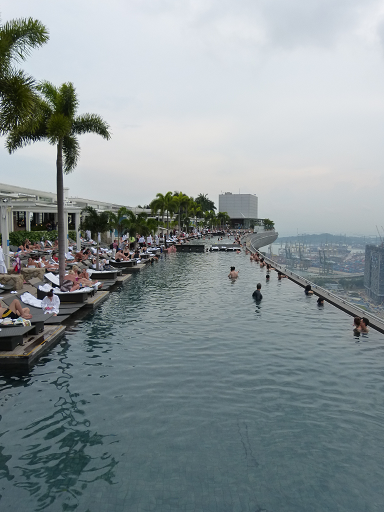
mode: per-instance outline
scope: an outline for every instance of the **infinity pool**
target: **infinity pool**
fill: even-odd
[[[3,511],[156,512],[212,511],[219,512],[363,512],[384,511],[384,337],[374,331],[357,339],[352,334],[352,319],[328,304],[320,310],[314,297],[306,298],[302,289],[287,280],[278,283],[275,272],[268,284],[263,270],[241,253],[172,254],[133,278],[105,302],[103,306],[72,329],[55,349],[25,376],[0,376],[1,393],[0,428],[0,506]],[[250,297],[259,280],[262,284],[263,302],[257,306]],[[240,269],[240,277],[233,284],[227,277],[231,263]]]

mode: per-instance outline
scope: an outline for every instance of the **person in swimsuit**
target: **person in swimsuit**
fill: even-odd
[[[355,317],[354,316],[353,330],[359,332],[361,332],[361,317],[357,317],[359,316]]]
[[[369,331],[368,327],[369,323],[369,321],[366,317],[362,317],[361,320],[360,325],[362,334],[363,333],[368,333]]]
[[[311,285],[307,284],[309,285],[306,285],[304,291],[307,296],[309,295],[313,295],[313,292],[311,288]]]
[[[231,266],[230,269],[230,274],[229,272],[228,278],[233,279],[237,278],[238,276],[238,271],[235,271],[235,267],[233,266]]]
[[[30,319],[33,317],[30,313],[30,308],[22,308],[19,300],[15,299],[11,303],[8,308],[0,308],[0,317],[3,319],[7,318],[12,319],[17,319],[21,317],[25,319]]]
[[[261,301],[263,297],[260,290],[261,290],[261,283],[258,283],[257,285],[257,289],[253,292],[252,296],[257,302]]]

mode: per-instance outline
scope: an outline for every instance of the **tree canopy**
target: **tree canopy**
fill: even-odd
[[[59,268],[60,284],[63,280],[65,273],[65,233],[63,172],[68,173],[75,169],[80,155],[80,146],[78,140],[78,135],[86,133],[95,133],[102,136],[106,140],[110,139],[109,126],[99,115],[91,114],[77,115],[78,101],[75,89],[72,83],[65,83],[58,87],[45,80],[37,88],[39,95],[35,104],[35,115],[9,130],[6,142],[7,149],[11,153],[20,148],[35,142],[45,140],[56,147],[57,156],[56,163],[57,188],[58,226],[59,256]]]
[[[36,84],[34,79],[15,65],[25,60],[30,54],[32,50],[45,44],[49,38],[48,30],[40,21],[29,18],[22,18],[9,21],[0,26],[0,134],[4,134],[27,118],[35,115],[36,91]]]
[[[213,201],[212,201],[208,198],[207,194],[204,194],[200,193],[195,200],[195,201],[200,207],[203,212],[214,210],[216,210],[216,207]]]

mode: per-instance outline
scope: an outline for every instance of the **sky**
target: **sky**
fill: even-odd
[[[218,205],[218,195],[222,192],[257,194],[259,201],[259,217],[273,219],[280,234],[314,233],[376,234],[376,225],[384,225],[384,0],[147,0],[67,0],[63,2],[48,0],[3,0],[0,10],[2,23],[19,17],[32,17],[47,25],[50,35],[49,43],[32,53],[22,67],[38,80],[48,80],[58,86],[72,81],[79,96],[79,113],[98,113],[110,126],[112,137],[110,142],[92,134],[80,136],[81,158],[75,171],[64,179],[71,195],[132,206],[148,204],[158,192],[181,191],[194,197],[203,192]],[[46,142],[39,142],[9,155],[1,143],[0,150],[0,182],[55,192],[55,148]]]

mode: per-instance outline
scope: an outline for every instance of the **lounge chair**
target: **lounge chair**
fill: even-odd
[[[19,345],[23,345],[23,339],[24,335],[28,333],[33,334],[36,330],[36,326],[32,325],[27,327],[21,326],[16,326],[2,327],[0,333],[0,351],[12,351]]]

